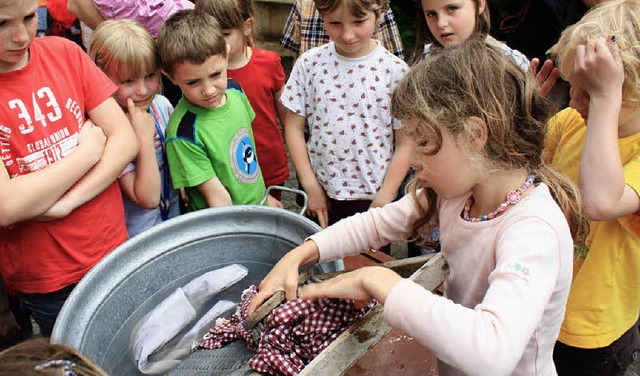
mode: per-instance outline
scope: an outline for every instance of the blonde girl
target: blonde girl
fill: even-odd
[[[92,34],[89,47],[89,55],[94,61],[119,88],[113,96],[117,102],[127,114],[135,132],[139,146],[139,152],[135,160],[127,166],[118,179],[123,195],[127,228],[131,237],[169,218],[179,214],[177,196],[171,187],[165,161],[164,140],[164,132],[173,108],[165,97],[158,94],[161,89],[161,82],[158,53],[154,39],[140,24],[133,20],[124,19],[104,21]]]
[[[283,185],[289,176],[288,161],[284,146],[282,134],[278,125],[278,119],[284,119],[285,110],[279,99],[283,90],[285,77],[280,58],[276,53],[254,47],[252,10],[254,6],[250,0],[197,0],[196,8],[214,16],[220,24],[229,47],[227,75],[238,82],[247,96],[256,116],[252,124],[259,161],[266,187],[277,185]],[[280,200],[280,191],[275,191],[271,193],[276,199]]]
[[[581,243],[587,228],[576,189],[570,181],[544,165],[541,159],[547,120],[552,114],[552,105],[541,95],[534,82],[499,50],[474,37],[460,46],[449,48],[419,64],[399,83],[392,100],[392,114],[401,120],[417,144],[412,163],[417,172],[411,183],[411,193],[398,201],[348,218],[317,234],[285,256],[260,284],[260,292],[249,308],[250,312],[277,290],[285,290],[288,300],[296,297],[298,267],[306,264],[330,260],[365,251],[400,239],[415,238],[430,227],[440,226],[442,250],[445,254],[451,271],[445,281],[444,296],[435,295],[415,283],[381,267],[362,268],[323,283],[301,288],[297,295],[308,299],[322,296],[362,300],[374,298],[384,305],[384,318],[391,325],[404,331],[432,350],[439,359],[439,374],[555,375],[552,351],[563,317],[571,280],[573,239]]]

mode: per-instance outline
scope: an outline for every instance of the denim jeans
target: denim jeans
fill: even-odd
[[[625,374],[625,370],[636,360],[640,346],[640,335],[637,321],[633,326],[618,339],[608,346],[602,348],[590,349],[585,349],[569,346],[559,342],[555,344],[553,357],[557,372],[559,376],[572,376],[576,375],[587,376],[621,376]]]
[[[18,292],[18,296],[22,309],[30,313],[40,328],[43,337],[50,337],[57,317],[64,303],[76,285],[74,284],[50,293],[24,293]]]

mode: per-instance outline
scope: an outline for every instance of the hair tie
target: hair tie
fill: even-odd
[[[33,369],[37,371],[41,371],[49,367],[56,366],[64,366],[65,376],[77,376],[75,369],[76,364],[69,360],[64,360],[60,359],[58,360],[50,360],[37,365]]]

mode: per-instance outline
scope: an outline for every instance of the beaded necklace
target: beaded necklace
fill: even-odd
[[[471,222],[480,222],[489,220],[495,218],[500,213],[506,210],[509,205],[514,205],[520,201],[523,192],[533,184],[535,178],[535,174],[530,174],[522,186],[507,193],[506,200],[502,203],[491,213],[477,217],[470,217],[470,210],[474,202],[473,195],[468,198],[463,211],[463,220]]]

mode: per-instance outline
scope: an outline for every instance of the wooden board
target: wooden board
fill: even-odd
[[[391,327],[384,322],[382,313],[383,307],[379,305],[343,333],[307,366],[299,375],[304,376],[310,376],[325,375],[330,376],[341,375],[345,372],[373,346],[390,331]],[[434,291],[441,285],[449,271],[443,253],[437,253],[409,278],[430,291]]]

